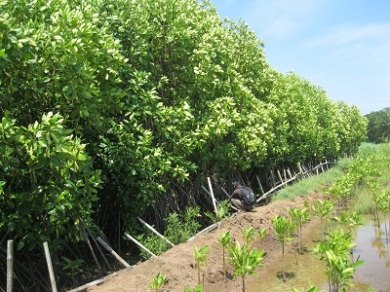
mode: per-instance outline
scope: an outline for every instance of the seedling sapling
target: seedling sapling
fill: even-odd
[[[285,259],[284,261],[285,253],[285,246],[286,242],[292,240],[292,234],[294,230],[295,225],[289,220],[284,216],[279,215],[272,218],[272,222],[274,226],[274,231],[282,245],[282,271],[283,281],[286,281],[285,272]]]
[[[219,243],[222,247],[223,266],[224,272],[224,279],[226,283],[227,277],[227,270],[225,258],[225,249],[231,245],[232,240],[230,231],[227,231],[222,234],[222,235],[218,240]]]
[[[160,271],[148,284],[150,288],[157,292],[168,282],[168,280],[167,276],[163,275]]]
[[[305,208],[291,208],[289,211],[292,220],[297,227],[298,231],[299,251],[299,253],[303,254],[302,232],[302,226],[310,221],[310,215],[307,209]]]
[[[241,230],[245,244],[249,249],[249,245],[251,241],[255,235],[256,233],[253,227],[247,227],[249,228],[244,228]]]
[[[243,245],[242,248],[238,241],[236,241],[235,245],[229,247],[229,259],[230,263],[234,266],[234,276],[241,276],[242,282],[242,291],[244,292],[246,291],[245,284],[245,279],[246,275],[253,275],[257,266],[262,266],[263,264],[262,262],[263,258],[264,250],[258,250],[254,247],[250,252],[247,245]]]
[[[320,218],[321,224],[321,240],[324,240],[324,226],[323,221],[324,219],[329,220],[329,215],[333,212],[335,204],[334,202],[327,200],[318,200],[313,203],[312,207],[312,211],[315,216],[319,218]]]
[[[208,257],[208,252],[207,254],[208,249],[208,245],[206,245],[198,249],[194,243],[193,248],[194,246],[194,257],[195,259],[198,272],[198,284],[201,284],[200,271],[200,267],[206,265],[206,261]],[[204,283],[203,284],[204,286]]]
[[[261,228],[259,229],[258,229],[256,234],[258,239],[259,239],[260,242],[260,244],[265,237],[266,235],[266,229]]]

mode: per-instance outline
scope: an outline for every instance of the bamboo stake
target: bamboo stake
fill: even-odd
[[[102,275],[102,269],[100,264],[94,251],[91,243],[88,236],[86,231],[84,227],[82,230],[82,233],[87,243],[87,245],[91,252],[93,258],[97,266],[99,276],[101,277]]]
[[[201,187],[210,197],[211,199],[211,195],[209,191],[209,190],[202,185]],[[220,204],[219,203],[217,199],[216,200],[215,198],[216,203]],[[208,197],[207,197],[208,199],[210,198]],[[228,196],[229,198],[229,195]]]
[[[13,240],[8,240],[7,243],[7,290],[5,291],[10,292],[12,292],[13,288],[13,254],[14,250],[13,245]]]
[[[302,176],[307,175],[305,176],[310,177],[311,176],[310,171],[309,169],[308,171],[304,165],[302,165],[303,173],[302,171]],[[316,169],[314,168],[313,168],[312,171]]]
[[[213,204],[214,210],[217,216],[218,216],[218,211],[215,198],[213,191],[213,190],[210,177],[207,177],[210,193],[210,196],[211,194]]]
[[[287,167],[287,171],[290,179],[291,178],[293,177],[290,169],[288,168]]]
[[[112,269],[99,245],[97,241],[90,230],[88,229],[90,228],[86,228],[87,231],[89,235],[92,239],[99,252],[107,266],[111,271]]]
[[[273,174],[273,170],[272,169],[270,173],[271,175],[272,185],[275,186],[276,186],[275,177],[274,172]]]
[[[57,287],[56,285],[54,271],[50,255],[48,244],[47,242],[43,242],[46,259],[47,264],[49,272],[50,279],[52,290],[53,292],[57,292]]]
[[[119,263],[123,265],[126,269],[127,268],[131,267],[128,263],[115,252],[100,236],[96,238],[99,243],[112,255],[117,259]]]
[[[302,163],[298,162],[298,166],[300,174],[301,173],[303,173],[303,168],[302,170],[301,164]]]
[[[142,218],[137,217],[140,222],[144,224],[144,225],[158,236],[164,240],[173,247],[175,246],[174,244],[165,237],[162,235],[150,225],[141,219]]]
[[[259,176],[256,176],[260,189],[263,195],[264,195],[264,190],[261,183]]]
[[[99,285],[119,275],[127,272],[134,268],[136,266],[131,266],[133,267],[123,269],[116,272],[114,272],[104,277],[93,281],[68,291],[66,292],[83,292],[87,291],[88,288]]]
[[[103,279],[98,279],[86,284],[71,290],[66,291],[69,292],[78,292],[87,291],[87,289],[93,286],[96,286],[105,282],[104,281]]]
[[[188,238],[187,242],[194,240],[197,237],[202,234],[213,230],[219,227],[220,226],[220,222],[216,222],[218,223],[215,223],[211,225],[199,232],[189,239]]]
[[[287,184],[291,181],[295,180],[298,177],[296,176],[284,182],[273,188],[266,193],[258,199],[257,199],[256,203],[258,203],[262,200],[268,197],[268,195],[272,193],[281,187]]]
[[[225,194],[229,199],[230,197],[230,196],[227,192],[223,187],[220,187],[221,189]],[[237,211],[238,210],[235,206],[231,205],[230,206],[231,208]]]
[[[257,200],[256,202],[258,203],[262,200],[268,197],[271,193],[275,191],[281,187],[294,180],[298,178],[299,175],[303,175],[302,176],[305,174],[309,175],[309,171],[307,170],[303,167],[303,169],[302,168],[301,164],[299,162],[298,165],[300,172],[298,173],[293,177],[286,181],[281,184],[278,185],[270,190],[258,199]],[[322,166],[320,165],[324,165],[324,164],[323,162],[312,169],[312,171]],[[303,170],[304,169],[305,171],[306,172],[302,172]]]
[[[281,183],[283,182],[283,179],[279,170],[277,170],[277,173]]]
[[[135,243],[149,254],[152,256],[157,258],[158,257],[154,254],[148,249],[144,246],[138,241],[133,237],[131,236],[127,233],[125,233],[126,238],[127,237]]]

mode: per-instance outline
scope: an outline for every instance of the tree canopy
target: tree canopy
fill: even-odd
[[[365,116],[368,120],[368,134],[367,132],[369,142],[377,143],[388,142],[390,141],[390,108],[385,108],[379,111],[373,112]]]
[[[1,162],[0,179],[1,232],[9,232],[18,237],[22,247],[26,243],[33,245],[49,238],[59,238],[66,225],[77,231],[80,220],[89,222],[92,215],[99,224],[109,226],[120,221],[126,227],[161,197],[171,196],[170,187],[191,181],[198,181],[210,174],[225,178],[234,171],[245,172],[254,167],[275,167],[355,153],[366,132],[366,120],[353,105],[332,102],[324,90],[293,73],[283,74],[275,70],[266,62],[264,44],[244,22],[221,19],[211,2],[192,0],[54,0],[50,1],[0,0],[0,117],[2,121],[0,147]],[[28,231],[25,223],[19,224],[20,219],[38,223]],[[178,200],[188,200],[184,194]],[[24,208],[31,204],[31,211]]]

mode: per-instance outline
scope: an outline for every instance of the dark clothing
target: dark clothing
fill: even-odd
[[[233,192],[229,198],[235,206],[236,207],[240,210],[249,211],[253,209],[253,206],[251,205],[246,204],[242,193],[242,188],[244,188],[243,186],[239,185],[238,185]]]

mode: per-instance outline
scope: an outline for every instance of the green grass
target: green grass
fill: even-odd
[[[367,214],[371,213],[375,206],[375,204],[373,200],[372,195],[366,188],[358,188],[354,190],[354,199],[355,203],[353,204],[352,209],[360,214]]]
[[[280,190],[272,197],[271,201],[288,198],[291,199],[303,195],[307,195],[314,191],[315,192],[326,192],[328,187],[330,187],[338,177],[342,174],[344,169],[351,163],[349,158],[345,158],[340,160],[337,164],[332,167],[327,171],[317,176],[313,176],[296,182]]]
[[[371,213],[375,206],[373,199],[373,194],[367,182],[372,181],[376,182],[380,187],[380,189],[390,189],[390,162],[388,158],[390,155],[390,144],[382,144],[376,145],[374,144],[364,143],[359,147],[359,152],[357,156],[367,160],[369,164],[368,169],[373,171],[366,172],[364,179],[358,184],[353,187],[351,196],[353,199],[349,204],[349,208],[361,214]],[[271,201],[287,198],[292,199],[298,196],[307,195],[313,192],[326,194],[329,187],[335,183],[337,178],[341,176],[347,172],[349,167],[355,162],[350,158],[342,158],[331,169],[317,176],[313,176],[302,180],[297,181],[290,185],[280,190],[272,196]]]

